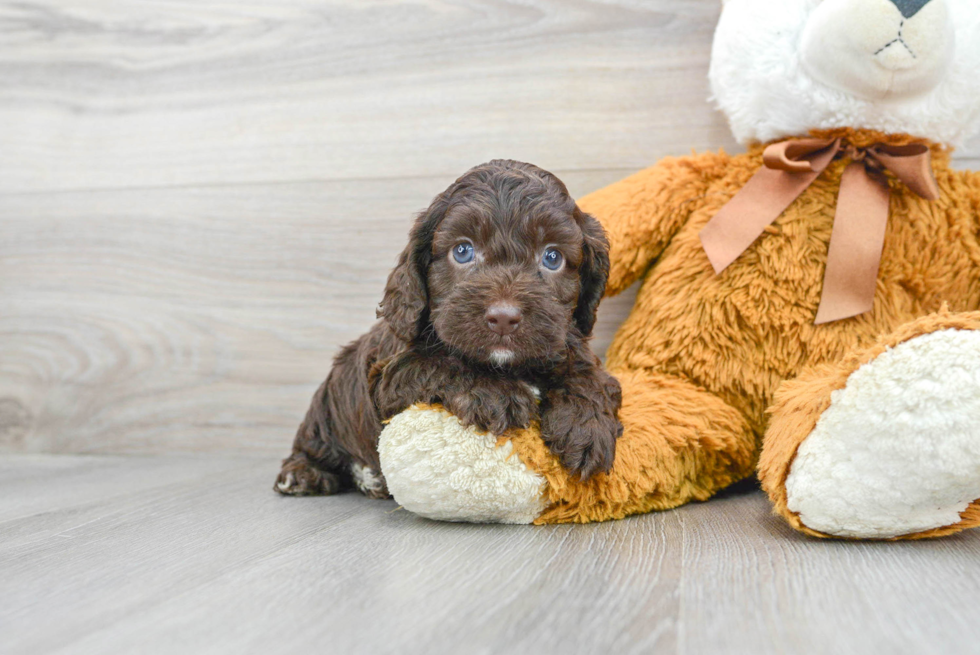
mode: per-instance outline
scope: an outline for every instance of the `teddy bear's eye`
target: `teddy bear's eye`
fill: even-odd
[[[456,262],[460,264],[466,264],[473,261],[475,254],[475,250],[472,244],[466,242],[455,245],[452,251],[453,257]]]

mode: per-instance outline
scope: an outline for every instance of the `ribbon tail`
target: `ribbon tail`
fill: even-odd
[[[938,200],[940,196],[940,190],[932,169],[931,160],[931,152],[928,147],[920,144],[913,144],[905,146],[878,146],[873,151],[874,157],[889,170],[910,189],[919,196],[930,201]]]
[[[889,212],[890,189],[884,177],[869,173],[863,163],[856,162],[848,165],[841,178],[840,191],[829,249],[822,294],[815,323],[822,324],[857,316],[873,309],[877,277],[882,254]]]
[[[823,169],[806,173],[794,173],[762,167],[749,181],[708,223],[699,234],[703,248],[716,274],[720,273],[739,257],[789,206],[818,176]]]

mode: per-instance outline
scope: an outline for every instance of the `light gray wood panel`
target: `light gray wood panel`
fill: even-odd
[[[851,543],[813,540],[796,534],[771,515],[766,498],[748,487],[708,502],[611,523],[580,526],[472,526],[430,522],[398,509],[392,501],[373,501],[351,494],[328,498],[286,499],[268,490],[277,465],[273,459],[101,458],[7,456],[0,468],[0,492],[28,499],[51,469],[73,469],[79,480],[91,466],[90,485],[101,478],[105,493],[65,507],[48,507],[0,524],[0,621],[6,653],[155,653],[328,652],[701,653],[973,653],[980,631],[972,611],[980,598],[980,533],[975,531],[939,541],[903,543]],[[123,465],[134,473],[125,495],[107,469]],[[214,460],[210,474],[200,466]]]
[[[711,36],[720,6],[719,0],[534,0],[518,3],[495,0],[414,0],[188,2],[184,0],[121,4],[108,0],[80,3],[33,0],[0,6],[4,36],[0,54],[0,190],[10,192],[122,187],[453,174],[479,161],[503,155],[561,169],[640,168],[663,155],[734,145],[723,118],[711,109],[706,77]],[[976,140],[961,154],[975,161],[980,145]]]
[[[532,161],[550,169],[641,168],[661,155],[732,144],[723,120],[710,108],[705,75],[710,38],[719,8],[718,0],[594,1],[545,0],[517,3],[494,0],[443,0],[330,2],[246,0],[234,3],[170,1],[120,4],[109,0],[81,3],[33,0],[3,5],[0,14],[5,36],[0,50],[0,192],[457,174],[479,161],[501,156]]]
[[[710,107],[705,71],[719,6],[715,0],[530,1],[519,5],[499,0],[242,1],[234,4],[172,0],[121,6],[109,0],[81,3],[32,0],[0,7],[0,21],[7,37],[0,46],[0,117],[4,191],[282,181],[299,179],[451,174],[480,160],[503,155],[529,159],[553,169],[640,168],[664,154],[733,145],[721,116]],[[978,160],[980,140],[974,140],[957,155],[968,163]]]
[[[8,197],[0,230],[0,418],[0,451],[109,452],[229,451],[285,453],[312,394],[329,369],[334,353],[371,326],[387,274],[406,241],[411,217],[452,181],[450,177],[287,184],[264,186],[80,192]],[[633,301],[629,293],[602,307],[595,348],[602,352]],[[571,189],[582,192],[601,186],[622,174],[618,171],[565,174]]]
[[[707,103],[706,71],[718,0],[581,1],[425,0],[185,2],[121,3],[103,0],[82,3],[32,0],[0,5],[0,367],[0,452],[25,451],[146,453],[176,451],[282,452],[334,352],[369,326],[385,274],[403,244],[409,216],[466,168],[492,156],[527,159],[559,173],[579,196],[668,155],[734,145],[723,120]],[[628,293],[603,306],[595,344],[601,353],[631,304]],[[973,165],[980,150],[976,142],[959,153],[958,165]]]

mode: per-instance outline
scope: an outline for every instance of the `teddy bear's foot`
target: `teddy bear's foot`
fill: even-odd
[[[546,502],[543,494],[545,479],[527,467],[514,452],[512,443],[470,427],[464,427],[457,418],[441,407],[416,405],[393,417],[382,433],[379,442],[379,454],[389,491],[401,506],[418,515],[437,520],[462,522],[526,524],[535,521],[545,508]]]
[[[915,321],[876,345],[833,366],[822,366],[783,386],[778,395],[760,463],[760,478],[779,512],[802,531],[821,536],[879,539],[939,536],[980,525],[980,314],[938,314]]]

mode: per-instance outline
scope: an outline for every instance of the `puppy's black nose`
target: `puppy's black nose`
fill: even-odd
[[[487,311],[485,316],[490,329],[499,335],[503,336],[512,334],[518,329],[522,314],[519,308],[513,305],[501,303],[498,303],[491,306]]]

